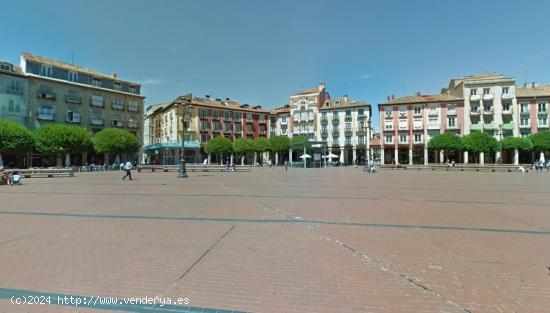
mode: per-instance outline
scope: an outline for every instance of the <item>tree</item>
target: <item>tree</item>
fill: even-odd
[[[3,166],[2,153],[13,152],[25,153],[31,150],[34,143],[34,138],[32,133],[28,129],[23,126],[11,121],[4,120],[0,120],[0,166]]]
[[[206,153],[215,155],[224,156],[230,156],[233,150],[233,146],[232,142],[228,139],[222,136],[217,136],[207,142],[204,149]]]
[[[463,138],[463,150],[476,153],[485,152],[494,152],[498,150],[499,146],[498,141],[494,137],[489,134],[485,132],[473,132]]]
[[[296,147],[303,148],[303,145],[308,143],[308,137],[305,135],[299,135],[297,136],[293,136],[291,140],[291,145],[292,147]]]
[[[538,151],[543,151],[550,150],[550,131],[540,131],[536,133],[531,135],[530,135],[529,139],[530,139],[533,145],[533,148]]]
[[[241,156],[241,164],[243,164],[244,163],[243,159],[246,154],[254,151],[254,147],[252,142],[250,139],[244,138],[237,138],[233,143],[233,151],[237,154]]]
[[[121,153],[132,153],[137,151],[139,147],[139,142],[137,137],[133,134],[127,131],[121,129],[115,128],[106,128],[97,133],[92,140],[94,148],[97,153],[106,153],[113,154],[117,155]]]
[[[443,150],[446,155],[450,151],[454,151],[462,149],[463,139],[459,136],[453,133],[448,132],[443,134],[435,136],[429,140],[428,145],[428,149]]]
[[[271,152],[272,151],[276,153],[276,164],[278,164],[278,156],[279,152],[281,152],[288,151],[290,147],[290,139],[286,136],[274,136],[269,138],[269,144],[271,148]]]
[[[40,127],[35,131],[36,148],[39,152],[56,154],[58,157],[58,165],[61,165],[61,156],[66,155],[66,166],[70,166],[70,153],[76,153],[85,151],[91,147],[92,143],[91,136],[83,128],[71,125],[59,124],[51,124]]]
[[[255,151],[254,163],[256,163],[257,155],[258,152],[261,153],[268,151],[270,151],[270,143],[268,139],[264,137],[259,137],[253,140],[254,153]]]
[[[502,147],[503,150],[516,150],[516,149],[520,151],[529,151],[533,149],[533,145],[531,141],[530,140],[526,138],[512,137],[505,137],[500,143]]]

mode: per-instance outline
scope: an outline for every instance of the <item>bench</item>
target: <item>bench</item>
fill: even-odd
[[[74,171],[71,169],[20,169],[16,171],[18,171],[23,178],[43,178],[64,177],[74,177]]]
[[[239,172],[248,172],[252,171],[252,166],[243,166],[237,165],[234,170],[230,169],[226,170],[225,166],[220,165],[206,164],[186,164],[186,168],[187,172],[225,172],[223,171],[232,172],[230,171]],[[179,172],[179,165],[141,165],[137,167],[139,173],[144,170],[150,170],[153,172],[157,171],[168,172]]]
[[[415,170],[422,171],[420,170],[443,171],[450,171],[473,172],[513,172],[520,171],[517,169],[521,166],[527,169],[530,167],[523,165],[498,165],[490,164],[484,165],[474,164],[476,165],[458,164],[453,167],[449,167],[444,164],[435,164],[433,165],[410,165],[406,166],[406,170]]]

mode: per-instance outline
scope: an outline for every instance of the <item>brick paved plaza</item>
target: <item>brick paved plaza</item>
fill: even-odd
[[[177,181],[175,173],[134,172],[135,181],[121,181],[122,173],[82,173],[73,178],[26,179],[23,186],[14,187],[0,186],[0,312],[226,312],[230,311],[261,312],[550,312],[550,174],[429,172],[386,171],[371,175],[364,174],[360,168],[302,169],[255,169],[252,173],[190,173],[190,178]],[[152,297],[189,298],[189,306],[103,305],[18,305],[10,303],[13,295],[20,296]]]

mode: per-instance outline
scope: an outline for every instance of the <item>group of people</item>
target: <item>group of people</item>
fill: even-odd
[[[7,170],[2,166],[0,166],[0,184],[4,182],[8,185],[17,185],[21,183],[21,174],[16,170]]]
[[[545,169],[548,171],[546,172],[550,172],[550,160],[546,161],[545,163],[545,161],[541,159],[542,160],[536,161],[533,165],[533,169],[540,173]]]
[[[452,160],[447,159],[445,162],[445,165],[449,168],[451,169],[456,167],[456,164],[454,159]]]

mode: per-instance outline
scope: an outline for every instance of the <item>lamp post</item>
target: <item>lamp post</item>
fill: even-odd
[[[177,101],[178,103],[178,109],[181,113],[182,129],[182,137],[181,148],[180,161],[180,165],[178,173],[177,178],[187,178],[188,176],[186,171],[185,156],[185,129],[186,127],[185,118],[188,113],[188,110],[192,97],[190,93],[189,95],[178,97]]]
[[[369,146],[367,143],[369,142],[370,136],[371,122],[370,117],[367,121],[367,131],[366,133],[364,145],[365,145],[365,161],[363,171],[365,172],[369,172],[369,166],[368,164],[370,159]]]

